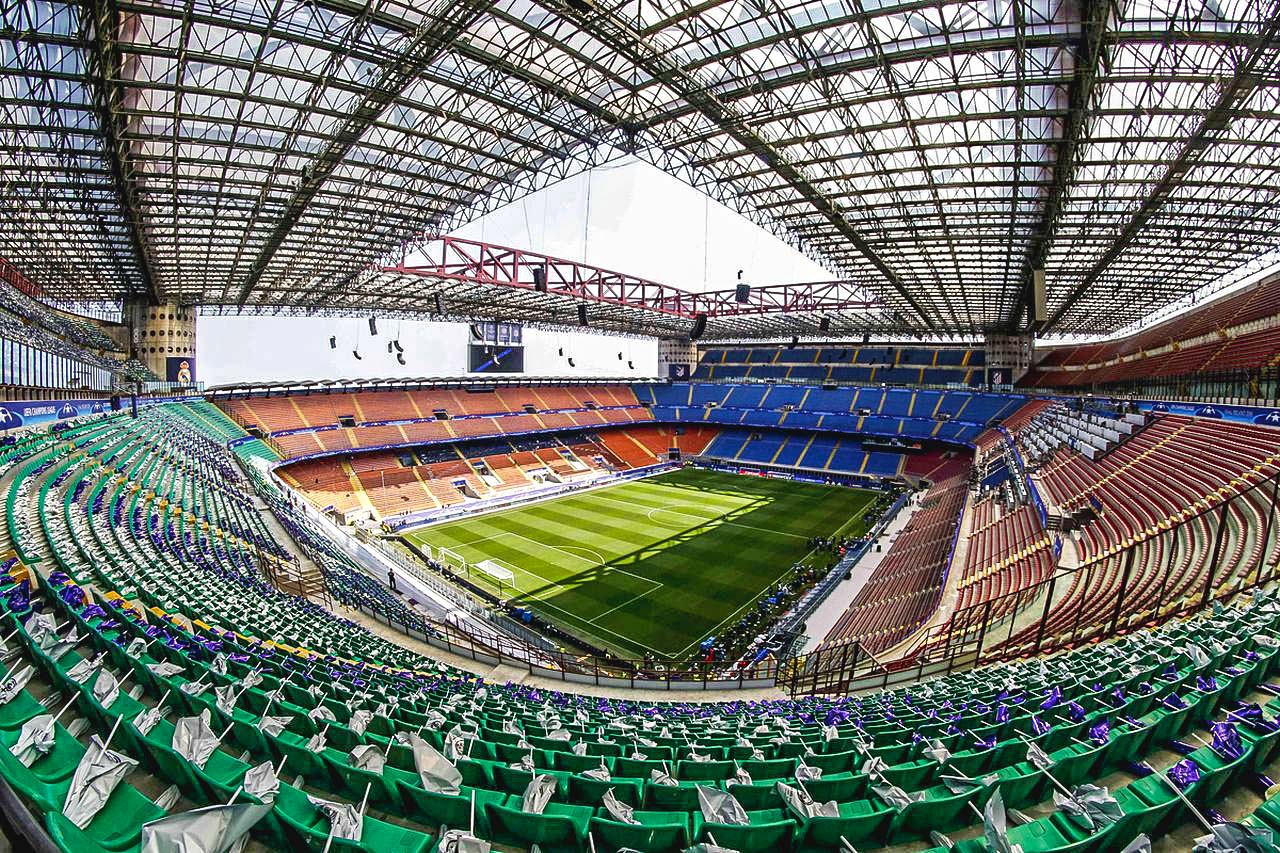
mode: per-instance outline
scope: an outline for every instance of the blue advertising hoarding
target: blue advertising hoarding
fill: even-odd
[[[104,398],[88,399],[30,401],[0,401],[0,433],[19,428],[44,425],[81,416],[99,414],[111,411],[110,400]],[[138,402],[139,406],[203,398],[186,396],[141,398]],[[126,397],[121,403],[125,406],[131,405]]]

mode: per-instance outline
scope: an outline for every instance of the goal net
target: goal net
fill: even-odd
[[[456,552],[444,547],[436,547],[435,560],[460,572],[466,572],[468,568],[468,563],[461,555]]]
[[[506,586],[514,587],[514,573],[509,569],[498,564],[491,560],[484,560],[475,564],[473,568],[490,578],[497,586],[500,592]]]

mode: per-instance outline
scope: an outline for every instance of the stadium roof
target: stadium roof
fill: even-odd
[[[194,304],[327,305],[336,292],[372,305],[399,274],[382,272],[417,235],[439,233],[563,177],[630,152],[682,178],[804,248],[856,288],[866,287],[904,329],[969,332],[1026,325],[1032,269],[1045,268],[1052,332],[1112,332],[1213,281],[1280,243],[1280,45],[1280,0],[1054,0],[951,2],[908,0],[640,0],[633,2],[490,0],[44,0],[4,6],[0,251],[57,299],[141,296]],[[432,309],[401,298],[401,308]]]

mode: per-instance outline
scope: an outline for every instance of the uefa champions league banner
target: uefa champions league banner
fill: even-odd
[[[101,398],[45,401],[0,401],[0,433],[19,428],[45,425],[81,416],[100,414],[111,411],[110,400]],[[138,403],[139,407],[162,403],[203,398],[186,396],[139,398]],[[121,398],[122,408],[130,406],[129,398]]]
[[[0,431],[40,425],[61,420],[65,420],[83,415],[98,414],[110,410],[110,400],[95,399],[89,400],[33,401],[13,401],[0,403]]]
[[[1185,402],[1139,401],[1139,408],[1144,411],[1210,418],[1275,427],[1280,427],[1280,409],[1273,408],[1220,404]]]

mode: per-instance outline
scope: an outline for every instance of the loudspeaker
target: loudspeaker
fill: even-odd
[[[403,367],[406,363],[403,354],[397,352],[396,358],[397,362]]]
[[[869,333],[864,333],[862,336],[862,344],[870,344],[870,337]]]
[[[588,318],[587,306],[584,304],[578,304],[577,309],[578,321],[578,325],[584,327],[588,326],[589,321]]]
[[[790,349],[795,348],[798,344],[799,341],[798,336],[793,336],[787,348]]]
[[[359,350],[353,350],[352,352],[355,359],[358,360],[362,360],[362,357],[358,351]]]
[[[548,291],[546,270],[545,266],[534,266],[532,272],[533,272],[534,286],[535,291],[542,293],[546,293]]]
[[[571,356],[569,359],[568,357],[568,364],[571,368],[576,366],[575,361]]]
[[[370,334],[372,336],[376,336],[377,332],[376,317],[370,317],[368,321]]]
[[[1034,322],[1043,323],[1048,320],[1046,287],[1045,270],[1037,269],[1032,271],[1032,301]]]
[[[707,318],[705,313],[698,313],[695,317],[694,323],[690,333],[690,340],[698,340],[705,333],[707,324]]]
[[[331,349],[336,349],[337,347],[336,340],[336,336],[331,336],[329,339],[329,344]]]
[[[736,284],[735,301],[738,303],[749,303],[751,290],[750,285],[740,282]]]
[[[830,317],[824,316],[820,319],[819,328],[820,332],[826,333],[830,331]]]
[[[433,294],[434,300],[435,313],[442,315],[445,313],[443,306],[441,297],[439,293]]]

